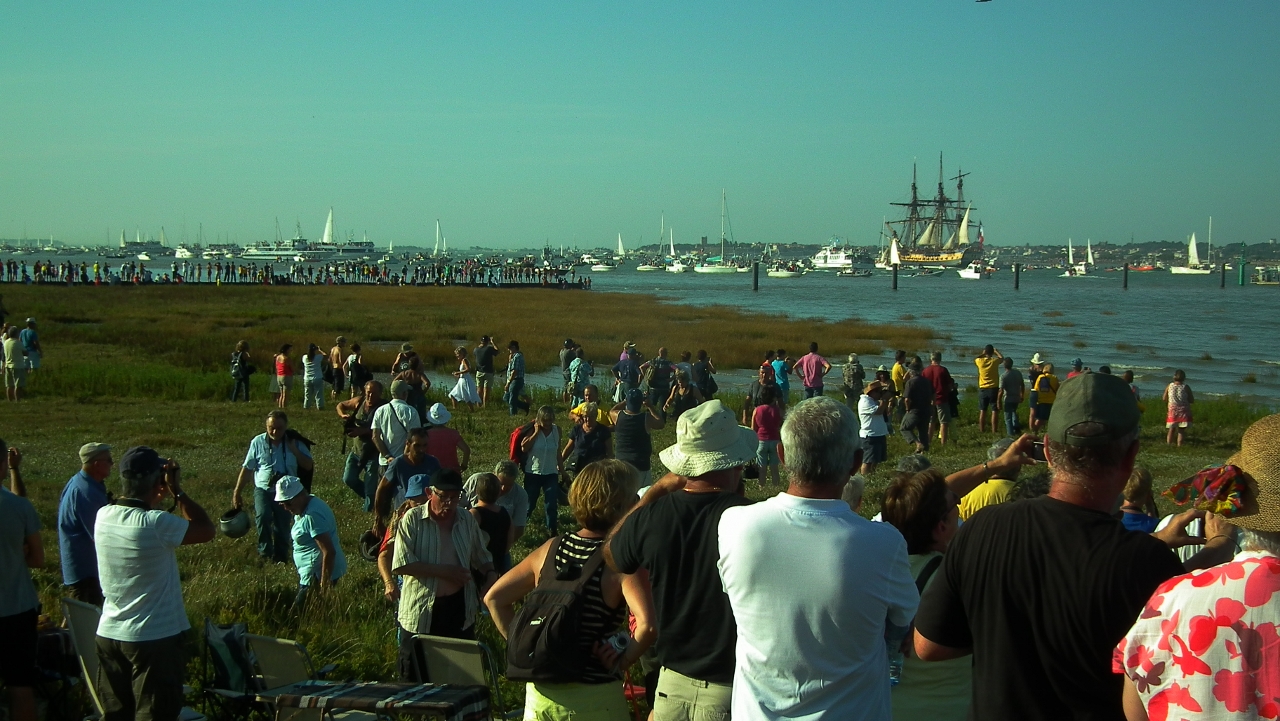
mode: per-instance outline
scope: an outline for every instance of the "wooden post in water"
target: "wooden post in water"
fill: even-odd
[[[898,271],[899,267],[896,263],[892,267],[892,289],[896,291],[898,288]]]
[[[1226,263],[1223,261],[1220,265],[1220,288],[1225,288],[1226,268]]]
[[[758,292],[759,288],[759,261],[754,261],[752,273],[753,281],[752,283],[754,292]]]
[[[1128,290],[1129,274],[1129,264],[1125,261],[1123,268],[1123,289]]]
[[[1020,279],[1021,263],[1015,262],[1013,267],[1014,273],[1014,280],[1015,290],[1018,290],[1020,287]]]
[[[1246,285],[1246,262],[1242,254],[1242,256],[1238,264],[1238,285],[1242,286]]]

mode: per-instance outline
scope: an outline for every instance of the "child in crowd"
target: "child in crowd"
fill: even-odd
[[[1150,533],[1155,531],[1160,519],[1156,505],[1152,488],[1152,475],[1146,468],[1135,466],[1130,478],[1125,487],[1122,494],[1123,501],[1120,508],[1122,524],[1129,530]]]
[[[491,473],[482,473],[474,477],[475,487],[476,505],[469,510],[488,537],[487,549],[493,557],[495,569],[501,575],[510,569],[505,561],[509,550],[515,542],[515,527],[507,510],[496,504],[501,491],[499,478]]]

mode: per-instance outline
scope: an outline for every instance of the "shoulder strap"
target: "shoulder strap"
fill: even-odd
[[[539,578],[539,585],[547,581],[552,581],[556,580],[556,574],[555,559],[562,540],[562,536],[556,536],[552,541],[549,547]]]
[[[941,555],[936,556],[927,563],[917,578],[915,584],[919,593],[922,594],[929,581],[940,566],[944,557]]]

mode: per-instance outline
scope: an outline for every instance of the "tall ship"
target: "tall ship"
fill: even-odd
[[[951,180],[956,183],[954,197],[948,195],[945,187],[942,160],[940,155],[937,194],[932,198],[922,198],[919,193],[914,165],[910,201],[890,203],[903,210],[904,217],[899,220],[886,222],[891,247],[896,244],[899,249],[901,264],[941,268],[961,268],[982,258],[982,246],[981,233],[976,243],[970,243],[970,218],[973,208],[964,197],[963,182],[967,174],[960,171]]]

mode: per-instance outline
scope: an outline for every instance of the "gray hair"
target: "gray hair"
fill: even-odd
[[[122,471],[120,475],[122,484],[122,495],[127,498],[144,499],[150,496],[161,481],[164,473],[163,468],[157,468],[149,473],[142,475],[129,474]]]
[[[781,437],[790,477],[795,482],[811,485],[826,485],[844,483],[849,477],[858,445],[858,420],[848,406],[830,397],[819,396],[800,402],[787,416],[781,430]]]
[[[518,478],[519,472],[519,466],[514,461],[508,460],[501,460],[496,463],[493,471],[494,475],[501,477],[505,476],[513,479]]]
[[[1257,531],[1239,527],[1239,543],[1241,548],[1246,551],[1258,551],[1268,553],[1274,556],[1280,556],[1280,533]]]
[[[1014,439],[1010,438],[1001,438],[993,443],[987,450],[987,461],[994,461],[1005,453],[1014,444]],[[1002,480],[1017,481],[1021,471],[1021,467],[1019,467],[1012,472],[1011,477]]]
[[[928,457],[919,453],[902,456],[896,466],[896,471],[900,473],[905,473],[913,475],[919,473],[932,467],[932,463]]]
[[[555,418],[555,411],[553,407],[549,405],[543,405],[538,408],[536,414],[537,421],[538,420],[545,423],[553,423]]]
[[[850,507],[856,513],[862,500],[865,488],[865,477],[860,474],[854,474],[849,479],[842,492],[841,497]]]

